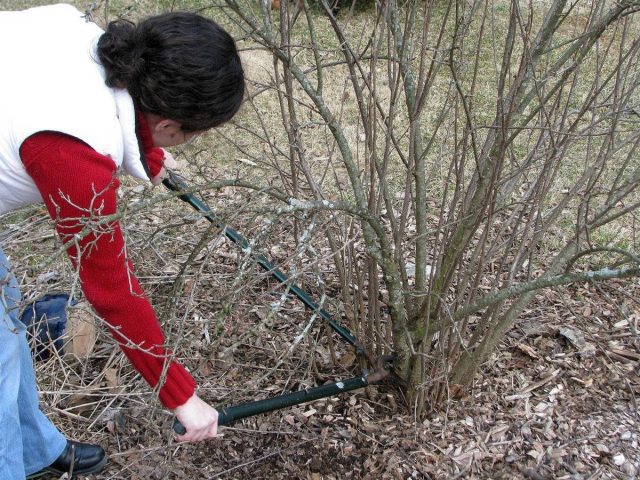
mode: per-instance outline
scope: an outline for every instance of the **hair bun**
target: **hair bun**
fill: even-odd
[[[125,88],[130,84],[131,80],[137,76],[144,67],[144,59],[140,51],[140,47],[136,44],[135,37],[136,29],[135,24],[127,20],[121,19],[109,23],[105,32],[100,38],[98,42],[98,57],[106,72],[106,84],[111,87]]]

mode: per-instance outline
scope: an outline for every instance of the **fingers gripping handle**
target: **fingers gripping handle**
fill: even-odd
[[[175,433],[179,435],[183,435],[187,433],[185,428],[177,418],[175,418],[173,424],[173,429]]]
[[[173,425],[173,431],[179,435],[183,435],[187,433],[187,430],[177,418],[174,418]],[[229,419],[223,412],[219,412],[218,421],[218,425],[221,426],[230,423]]]

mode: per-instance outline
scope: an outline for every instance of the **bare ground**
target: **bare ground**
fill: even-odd
[[[591,317],[574,316],[559,302],[550,301],[532,311],[521,327],[512,331],[465,399],[449,401],[446,412],[431,415],[427,421],[416,423],[390,386],[375,387],[368,392],[350,394],[254,418],[222,430],[224,435],[219,441],[185,447],[172,443],[166,432],[169,426],[150,428],[145,418],[129,418],[122,433],[98,432],[96,437],[110,452],[112,461],[106,473],[96,478],[330,478],[522,478],[539,479],[636,478],[640,457],[638,450],[638,396],[640,389],[638,339],[630,324],[605,316],[596,303]],[[570,327],[587,335],[587,347],[581,351],[558,331]],[[233,390],[239,375],[230,375],[215,383]]]

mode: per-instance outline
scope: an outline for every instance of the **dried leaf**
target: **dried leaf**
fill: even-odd
[[[582,332],[574,328],[568,327],[561,327],[559,330],[559,334],[568,340],[575,348],[579,350],[583,350],[586,345],[586,341]]]
[[[80,359],[86,359],[90,356],[94,349],[97,337],[97,332],[93,316],[86,305],[83,304],[69,309],[66,335],[70,340],[70,352],[76,357]]]
[[[468,393],[463,385],[455,384],[451,384],[450,387],[450,391],[451,397],[456,399],[460,399],[464,398],[468,396]]]
[[[350,368],[354,363],[355,362],[357,357],[353,350],[349,349],[351,350],[347,350],[339,359],[338,362],[342,367],[346,368]]]
[[[118,374],[118,370],[115,368],[108,368],[104,370],[104,376],[106,385],[109,389],[111,393],[118,393],[120,384]]]
[[[524,353],[534,359],[538,359],[539,357],[535,350],[531,347],[525,344],[519,343],[515,345],[517,346],[516,347]]]

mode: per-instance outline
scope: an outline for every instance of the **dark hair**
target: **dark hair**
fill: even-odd
[[[106,72],[106,84],[111,87],[126,88],[141,111],[155,114],[180,122],[185,133],[204,130],[217,126],[231,119],[242,103],[244,92],[244,75],[241,62],[234,42],[230,35],[213,21],[194,13],[172,12],[148,18],[136,25],[126,20],[118,20],[110,23],[98,42],[98,57]]]

